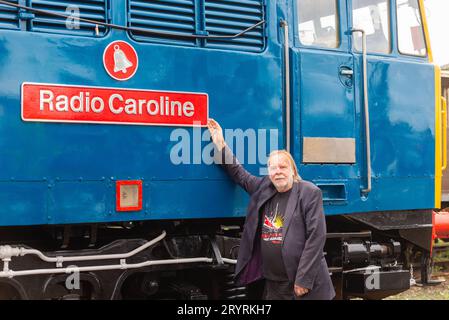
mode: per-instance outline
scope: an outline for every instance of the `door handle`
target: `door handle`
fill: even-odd
[[[340,73],[341,77],[342,76],[352,77],[354,75],[354,71],[351,69],[347,67],[342,67],[344,68],[341,68],[339,73]]]
[[[447,103],[445,98],[441,98],[442,109],[441,113],[442,117],[442,132],[443,130],[442,153],[443,157],[442,162],[442,171],[446,170],[447,166],[447,152],[448,147],[447,140],[448,120],[448,114]]]
[[[342,67],[341,65],[338,72],[341,83],[345,86],[349,88],[351,88],[353,84],[353,77],[354,73],[353,69],[349,66],[343,65]]]
[[[365,126],[366,159],[367,181],[367,187],[361,190],[363,194],[368,194],[372,189],[371,173],[372,169],[371,167],[370,132],[369,108],[368,97],[368,89],[367,66],[367,46],[366,44],[367,40],[367,36],[365,31],[360,29],[351,29],[350,32],[352,36],[355,33],[362,33],[362,51],[363,73],[363,94],[364,104]]]
[[[281,19],[280,25],[284,30],[284,57],[285,79],[285,110],[286,132],[286,139],[285,144],[287,152],[290,152],[290,142],[291,138],[290,134],[291,126],[290,113],[291,109],[290,102],[290,71],[289,48],[289,27],[287,21]]]

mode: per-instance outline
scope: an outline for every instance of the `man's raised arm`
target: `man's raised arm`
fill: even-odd
[[[251,175],[239,162],[225,142],[221,126],[213,119],[208,119],[208,128],[211,134],[211,138],[219,152],[218,156],[220,161],[219,161],[221,165],[226,171],[233,181],[241,186],[244,190],[250,194],[256,191],[257,187],[261,184],[262,178]]]

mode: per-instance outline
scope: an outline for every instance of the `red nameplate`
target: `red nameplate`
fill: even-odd
[[[119,124],[187,126],[206,126],[208,117],[208,95],[204,93],[190,93],[111,88],[27,83],[22,83],[22,117],[24,121],[100,123]]]

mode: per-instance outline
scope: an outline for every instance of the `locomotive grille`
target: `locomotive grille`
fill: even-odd
[[[199,34],[204,35],[234,35],[263,20],[265,15],[263,0],[202,0],[196,2],[192,0],[163,0],[157,1],[129,0],[129,26],[146,30],[180,34],[185,35]],[[136,31],[130,32],[137,41],[156,42],[213,48],[229,49],[241,51],[259,52],[263,50],[265,45],[264,27],[260,26],[235,39],[211,39],[203,40],[183,38],[178,38],[162,35],[151,35]]]
[[[107,22],[107,7],[106,0],[89,0],[71,1],[49,0],[32,0],[30,5],[34,8],[60,14],[69,15],[74,18],[78,17],[103,22]],[[106,28],[98,24],[97,31],[95,25],[74,19],[68,20],[64,18],[40,13],[35,13],[35,18],[31,19],[30,26],[31,31],[40,32],[47,32],[77,35],[92,36],[100,36],[106,34]]]
[[[238,33],[264,19],[264,7],[261,0],[205,0],[205,13],[206,29],[210,34],[219,35],[232,35]],[[230,48],[238,50],[261,52],[264,48],[264,29],[262,25],[252,30],[237,38],[231,39],[211,39],[206,41],[206,47],[217,48]]]
[[[156,1],[152,0],[148,1],[130,0],[129,5],[130,18],[129,23],[129,27],[139,28],[151,31],[161,32],[165,32],[190,35],[195,33],[196,25],[194,0],[162,0]],[[133,31],[132,34],[136,40],[143,41],[149,41],[162,42],[177,43],[185,45],[196,45],[196,39],[176,39],[164,36],[152,35],[145,33]]]
[[[18,9],[8,6],[4,5],[0,5],[0,28],[3,29],[20,29],[20,26],[18,16]],[[19,0],[11,0],[10,2],[17,4]]]

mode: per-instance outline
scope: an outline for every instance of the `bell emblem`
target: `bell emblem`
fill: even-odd
[[[114,56],[113,54],[114,62],[114,72],[118,72],[121,71],[122,73],[126,73],[128,68],[129,68],[133,66],[132,62],[129,61],[124,52],[120,49],[119,45],[115,44],[117,45],[114,45]]]

